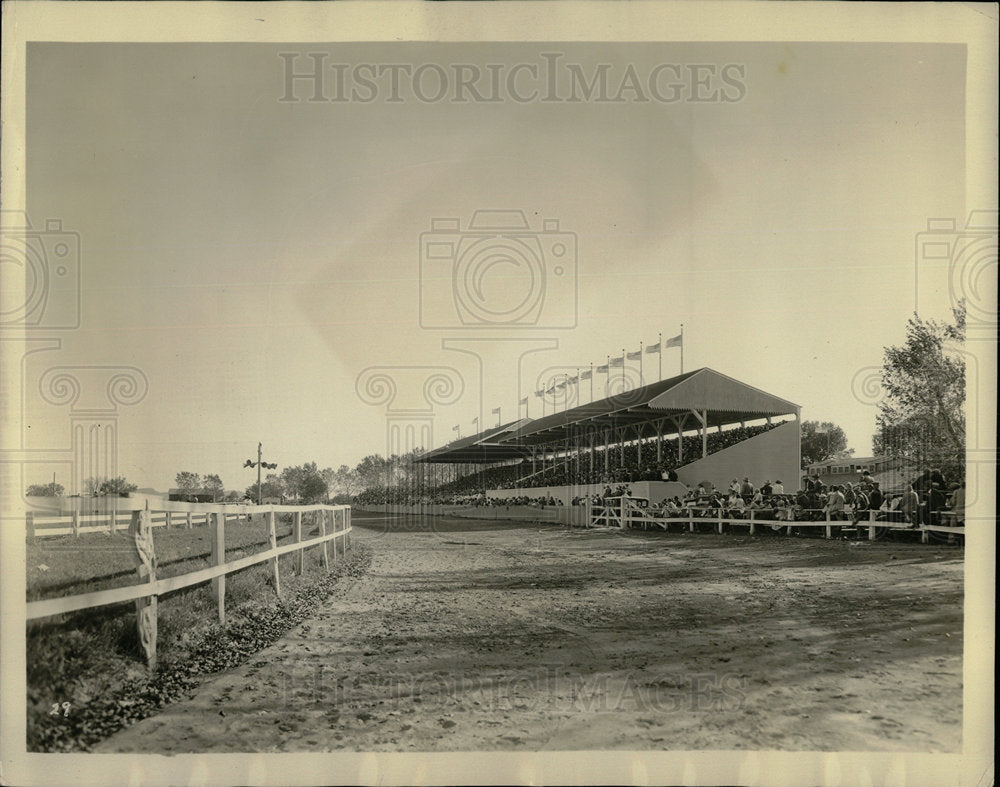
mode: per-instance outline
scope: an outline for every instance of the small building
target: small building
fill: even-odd
[[[173,501],[204,503],[214,503],[221,502],[225,494],[224,490],[216,490],[203,488],[190,490],[177,488],[170,488],[168,495],[168,500]]]
[[[901,459],[881,456],[863,457],[847,457],[830,459],[808,465],[804,473],[810,477],[817,476],[826,486],[860,482],[866,472],[872,476],[873,480],[878,481],[883,492],[899,492],[920,473],[916,468],[908,467]]]

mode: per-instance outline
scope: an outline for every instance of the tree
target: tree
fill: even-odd
[[[110,479],[88,478],[85,482],[85,488],[91,496],[125,496],[129,493],[137,490],[137,485],[133,483],[128,482],[125,477],[121,476]]]
[[[289,495],[304,503],[318,502],[325,499],[328,491],[327,484],[314,461],[301,466],[287,467],[283,469],[281,476],[282,481]]]
[[[180,491],[184,493],[192,493],[202,488],[203,483],[200,474],[187,471],[182,471],[175,476],[175,480]]]
[[[61,497],[64,493],[64,487],[60,484],[54,482],[44,485],[30,485],[27,489],[26,496],[51,497]]]
[[[225,490],[223,482],[218,474],[210,474],[205,476],[202,483],[204,489],[213,493],[217,499],[221,499],[223,497]]]
[[[340,466],[335,473],[333,481],[331,485],[331,490],[343,495],[353,496],[359,492],[364,488],[360,480],[358,473],[345,464]]]
[[[873,447],[875,454],[893,457],[905,464],[939,468],[948,475],[963,477],[966,437],[965,404],[965,364],[962,347],[965,337],[965,305],[963,300],[953,310],[953,324],[921,319],[916,313],[908,320],[905,344],[885,348],[881,379],[886,398],[878,406]]]
[[[271,473],[266,476],[261,484],[262,491],[262,495],[258,495],[258,484],[255,482],[246,489],[246,496],[255,502],[264,498],[282,498],[285,494],[285,489],[282,481],[278,475]]]
[[[853,449],[847,449],[847,436],[841,427],[829,421],[823,422],[808,420],[801,424],[801,459],[803,469],[810,464],[833,458],[842,458],[853,454]]]

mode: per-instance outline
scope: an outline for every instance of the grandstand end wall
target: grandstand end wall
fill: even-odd
[[[799,449],[799,420],[792,420],[725,449],[680,467],[676,470],[679,481],[693,486],[707,480],[717,487],[726,488],[734,478],[741,480],[746,476],[758,488],[767,480],[774,481],[781,480],[786,491],[798,491],[801,472]]]

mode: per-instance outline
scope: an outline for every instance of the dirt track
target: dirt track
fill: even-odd
[[[376,555],[369,574],[349,585],[316,616],[237,669],[206,682],[196,696],[117,734],[96,750],[172,753],[230,751],[413,751],[630,749],[728,749],[952,751],[960,750],[962,682],[962,550],[934,545],[834,541],[773,535],[621,533],[450,519],[421,524],[354,514],[355,539],[370,544]]]

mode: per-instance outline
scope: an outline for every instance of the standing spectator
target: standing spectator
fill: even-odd
[[[785,491],[782,483],[779,478],[778,480],[776,480],[772,489],[772,494],[777,496],[778,495],[784,495]]]
[[[910,527],[916,527],[919,521],[920,511],[920,500],[917,491],[917,484],[915,481],[904,493],[899,508],[908,522],[910,522]]]
[[[943,485],[932,481],[928,497],[925,516],[926,524],[940,524],[940,512],[945,507],[946,501],[946,497]]]
[[[729,492],[739,495],[741,491],[741,486],[738,479],[734,478],[729,486]]]
[[[769,479],[761,486],[760,492],[763,497],[770,497],[772,493],[772,486]]]
[[[845,500],[839,486],[834,485],[828,495],[824,511],[829,512],[831,520],[840,520],[844,518],[844,510]]]
[[[879,487],[879,482],[873,481],[871,485],[871,489],[868,494],[869,506],[869,510],[880,510],[884,501],[884,497]]]
[[[957,486],[952,493],[951,502],[951,509],[955,515],[956,525],[963,526],[965,517],[965,482],[963,479]]]
[[[854,493],[853,514],[853,519],[852,524],[857,525],[862,515],[869,510],[870,505],[868,497],[864,486],[859,486]]]
[[[752,498],[755,491],[754,485],[750,482],[748,477],[744,477],[739,493],[744,502],[749,502]]]

